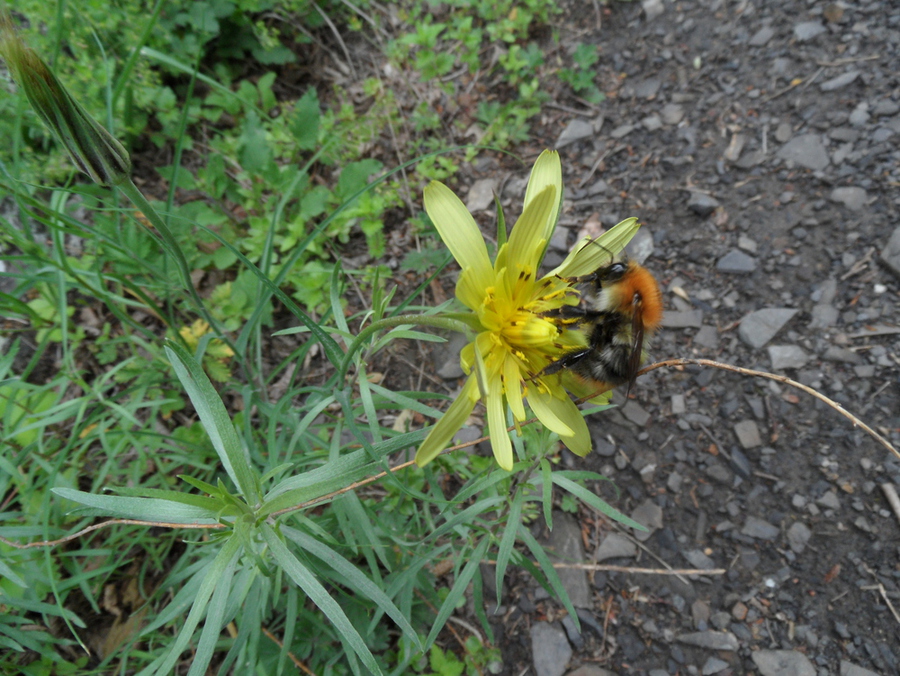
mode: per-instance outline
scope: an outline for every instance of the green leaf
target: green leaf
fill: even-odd
[[[542,498],[544,518],[548,528],[552,531],[552,470],[549,463],[546,459],[542,458],[540,462],[542,489]]]
[[[87,506],[91,510],[79,510],[83,513],[159,522],[194,524],[218,524],[218,512],[192,505],[180,504],[171,500],[163,499],[97,495],[69,488],[57,487],[51,491],[63,498]]]
[[[247,172],[252,173],[258,172],[265,168],[271,162],[272,154],[267,142],[264,129],[261,125],[259,115],[251,109],[245,118],[243,131],[239,142],[240,146],[239,159],[241,165]]]
[[[290,130],[301,150],[312,150],[318,145],[318,135],[320,120],[320,107],[316,88],[312,87],[296,102],[290,125]]]
[[[524,525],[520,525],[519,536],[531,552],[544,574],[553,591],[569,613],[576,625],[580,628],[580,622],[570,598],[545,550]]]
[[[351,623],[342,609],[315,577],[288,548],[268,524],[262,523],[260,530],[274,559],[291,580],[299,586],[332,623],[337,631],[342,642],[354,652],[371,672],[379,676],[383,674],[377,662],[356,629]]]
[[[587,504],[613,519],[627,526],[646,532],[647,528],[639,523],[621,513],[592,492],[557,472],[552,475],[553,482],[561,488],[569,492]]]
[[[282,533],[297,544],[305,551],[319,558],[333,570],[344,577],[348,585],[353,587],[361,594],[369,598],[375,603],[406,633],[410,640],[414,642],[420,651],[422,647],[417,634],[407,619],[380,587],[373,582],[351,563],[325,544],[303,532],[286,526],[281,526]]]
[[[367,186],[370,176],[381,171],[384,165],[379,161],[372,159],[366,159],[359,161],[350,163],[345,166],[338,181],[338,193],[342,199],[346,199]]]
[[[502,598],[503,582],[507,567],[516,539],[516,535],[521,522],[521,512],[525,497],[525,492],[522,486],[519,486],[513,499],[499,547],[496,562],[496,582],[497,602],[499,606]]]
[[[425,642],[426,647],[431,646],[451,614],[455,610],[467,587],[481,563],[489,544],[489,537],[484,537],[475,549],[468,557],[468,562],[457,577],[449,593],[440,608],[434,624]]]
[[[258,477],[250,467],[248,455],[237,434],[233,424],[221,399],[203,370],[186,350],[180,345],[174,342],[168,342],[165,348],[166,353],[198,414],[205,429],[227,473],[249,504],[254,505],[260,501],[261,495]]]

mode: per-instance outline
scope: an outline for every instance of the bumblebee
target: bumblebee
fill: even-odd
[[[630,389],[644,359],[643,341],[658,328],[662,319],[662,296],[656,280],[646,268],[632,261],[624,260],[600,267],[593,273],[568,280],[574,284],[588,284],[587,304],[582,306],[562,308],[557,314],[564,322],[582,328],[587,335],[588,345],[564,354],[544,368],[540,375],[550,375],[568,369],[584,380],[596,385],[599,392],[627,383]]]

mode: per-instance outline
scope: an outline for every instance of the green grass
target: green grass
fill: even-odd
[[[86,184],[19,94],[0,96],[0,194],[5,204],[0,230],[10,291],[0,296],[4,345],[0,359],[0,575],[0,671],[36,674],[190,673],[289,673],[296,658],[317,673],[482,673],[499,659],[482,599],[481,560],[494,559],[499,590],[509,564],[526,568],[575,615],[548,557],[524,525],[568,496],[609,514],[609,508],[581,486],[596,476],[552,471],[557,438],[531,426],[516,441],[520,461],[510,475],[497,469],[492,459],[458,452],[420,471],[412,466],[347,491],[411,455],[447,402],[441,393],[392,390],[368,372],[404,340],[435,340],[396,317],[434,312],[420,295],[449,259],[421,210],[420,188],[427,179],[452,177],[466,154],[449,150],[464,124],[481,123],[484,142],[504,146],[526,139],[550,72],[534,33],[552,22],[556,5],[540,0],[523,3],[450,2],[440,23],[430,22],[431,4],[409,1],[400,9],[417,31],[390,35],[375,6],[328,2],[318,4],[338,31],[368,39],[394,67],[454,98],[463,84],[441,78],[458,69],[474,77],[482,50],[499,44],[506,52],[490,74],[514,102],[484,95],[473,119],[453,121],[422,103],[409,107],[377,76],[355,83],[304,82],[285,88],[306,46],[334,38],[322,13],[306,1],[220,0],[158,3],[150,16],[138,1],[69,3],[23,0],[14,8],[32,22],[21,35],[50,62],[76,98],[128,145],[150,197]],[[469,585],[487,642],[446,643],[441,632],[450,614],[463,604]],[[393,226],[409,220],[422,245],[404,258],[398,273],[380,264]],[[373,263],[365,270],[342,270],[340,251],[354,245]],[[145,522],[81,531],[107,518]],[[117,623],[98,632],[95,618],[112,619]],[[444,561],[451,572],[438,579],[434,567]],[[388,137],[395,146],[373,157]],[[20,545],[50,540],[54,545],[25,548]],[[380,328],[354,338],[375,321]]]

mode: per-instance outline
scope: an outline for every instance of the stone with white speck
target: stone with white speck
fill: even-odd
[[[647,21],[651,21],[665,12],[665,7],[662,0],[643,0],[642,5]]]
[[[754,271],[757,266],[757,259],[738,249],[733,249],[717,261],[716,265],[716,269],[721,272],[736,274],[746,274]]]
[[[798,554],[802,553],[805,549],[812,533],[808,526],[803,523],[798,521],[791,525],[786,534],[789,545],[794,552]]]
[[[816,504],[827,509],[838,510],[841,506],[839,498],[834,491],[826,491],[821,497],[816,500]]]
[[[794,27],[793,32],[798,41],[803,42],[808,41],[827,31],[822,22],[816,21],[797,23]]]
[[[661,112],[661,117],[664,124],[671,125],[678,125],[684,117],[684,109],[682,105],[674,103],[671,103],[664,106]]]

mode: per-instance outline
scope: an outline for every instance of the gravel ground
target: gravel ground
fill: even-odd
[[[828,3],[812,0],[675,2],[649,0],[633,3],[567,4],[563,44],[596,43],[603,50],[595,81],[611,97],[592,110],[563,92],[542,122],[543,139],[562,150],[568,201],[552,257],[561,257],[579,234],[635,214],[646,226],[633,254],[645,259],[665,290],[667,318],[652,347],[652,359],[706,358],[786,375],[830,397],[900,446],[898,367],[900,363],[900,221],[897,216],[900,124],[900,7],[886,0]],[[831,408],[784,384],[709,368],[659,369],[641,378],[626,405],[591,420],[596,449],[586,466],[614,479],[622,494],[597,487],[610,502],[652,528],[640,541],[587,513],[557,516],[549,539],[563,561],[699,569],[705,574],[670,576],[566,568],[565,580],[581,616],[583,633],[533,581],[513,578],[496,615],[507,674],[594,676],[613,674],[761,674],[765,676],[900,674],[900,527],[881,485],[900,486],[900,460]],[[471,170],[469,201],[476,206],[487,182],[500,186],[512,209],[520,202],[524,176],[488,158]],[[585,462],[568,455],[571,467],[585,468]]]

